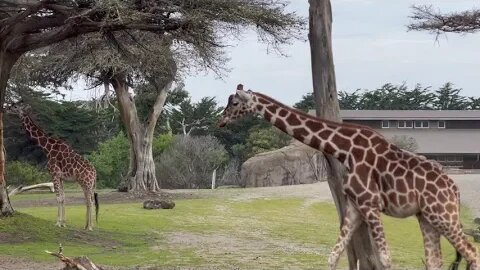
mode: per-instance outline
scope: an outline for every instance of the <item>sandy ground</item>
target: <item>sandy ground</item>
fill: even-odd
[[[125,193],[112,192],[100,196],[102,203],[140,202],[146,199],[158,198],[158,197],[171,199],[188,198],[224,197],[228,197],[233,200],[251,200],[260,198],[275,197],[295,197],[306,198],[306,204],[309,204],[320,201],[331,201],[331,195],[327,182],[305,185],[287,186],[263,188],[233,189],[201,190],[164,190],[161,195],[152,195],[133,196]],[[462,203],[472,210],[472,214],[476,217],[480,217],[480,205],[479,201],[480,185],[480,174],[467,174],[463,175],[451,175],[460,189]],[[39,263],[17,258],[5,257],[0,256],[0,270],[28,270],[33,269],[44,270],[61,269],[61,264],[52,260],[52,263],[44,262]],[[36,206],[55,206],[55,198],[52,193],[53,198],[33,201],[27,200],[15,201],[11,204],[18,208]],[[83,204],[83,198],[79,195],[67,197],[67,204]]]
[[[461,203],[468,207],[471,210],[474,217],[480,217],[480,174],[467,174],[463,175],[450,175],[455,181],[460,189],[460,193]]]

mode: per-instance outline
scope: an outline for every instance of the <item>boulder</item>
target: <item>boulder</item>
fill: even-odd
[[[172,209],[175,207],[175,203],[173,201],[167,200],[146,200],[148,201],[144,201],[143,206],[144,209]]]
[[[263,187],[287,185],[306,184],[316,182],[324,179],[325,175],[325,160],[322,153],[312,148],[295,141],[294,143],[280,149],[259,154],[247,160],[241,167],[241,171],[240,175],[242,182],[247,187]]]

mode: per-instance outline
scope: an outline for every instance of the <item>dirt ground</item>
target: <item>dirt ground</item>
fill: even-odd
[[[110,192],[101,194],[100,199],[101,203],[108,203],[141,202],[147,199],[159,198],[176,200],[177,199],[190,199],[212,197],[228,197],[234,200],[251,200],[260,198],[275,197],[295,197],[306,198],[306,204],[322,201],[331,201],[331,196],[330,191],[326,182],[305,185],[287,186],[264,188],[232,189],[202,190],[165,190],[158,194],[133,194],[114,192]],[[480,217],[480,204],[478,204],[478,199],[480,191],[480,174],[466,174],[464,175],[453,175],[451,176],[460,188],[462,204],[470,208],[474,217]],[[0,256],[0,270],[28,270],[33,269],[44,270],[61,269],[62,264],[53,260],[50,262],[34,262],[23,259]],[[52,194],[52,198],[36,200],[20,200],[12,202],[13,206],[19,208],[25,207],[46,206],[56,206],[55,196]],[[82,194],[66,194],[67,204],[83,204],[83,199]],[[172,235],[174,241],[176,235]],[[224,241],[231,241],[231,238]]]

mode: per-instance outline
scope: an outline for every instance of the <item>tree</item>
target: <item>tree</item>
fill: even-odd
[[[330,0],[309,0],[310,7],[309,12],[309,39],[311,51],[312,70],[313,88],[315,100],[317,116],[336,121],[341,121],[339,114],[333,57],[331,29],[332,31],[332,14]],[[363,221],[362,224],[353,235],[351,242],[348,246],[347,251],[350,269],[357,269],[357,262],[360,262],[360,269],[381,269],[381,265],[374,243],[370,240],[368,228]],[[327,155],[327,160],[330,167],[330,174],[327,180],[330,187],[340,220],[345,216],[346,202],[346,198],[344,195],[342,185],[343,180],[346,176],[345,169],[341,163],[332,157]]]
[[[115,0],[106,2],[102,1],[87,0],[78,6],[76,0],[63,5],[53,5],[42,2],[41,8],[47,8],[50,13],[58,14],[62,19],[59,29],[55,29],[56,24],[46,27],[47,31],[52,29],[60,31],[50,33],[56,38],[41,44],[45,46],[81,34],[102,31],[87,38],[79,38],[63,45],[62,50],[67,46],[80,57],[91,56],[91,52],[107,52],[108,54],[96,59],[95,65],[80,65],[79,69],[88,70],[104,83],[106,81],[112,85],[117,96],[122,121],[126,126],[127,136],[131,142],[131,156],[129,165],[128,184],[130,190],[158,189],[154,168],[151,147],[153,131],[167,95],[167,91],[178,70],[189,72],[198,69],[209,69],[221,74],[223,65],[226,60],[222,51],[225,46],[222,42],[226,36],[240,37],[245,29],[254,26],[261,40],[277,48],[296,36],[295,31],[302,27],[303,21],[293,13],[285,13],[285,3],[281,0],[236,0],[160,1],[149,0],[139,1],[125,1]],[[154,85],[158,95],[150,113],[143,124],[139,118],[134,101],[128,93],[129,88],[140,81],[146,81]],[[46,16],[42,13],[36,20],[43,20]],[[78,30],[76,26],[81,26],[86,29]],[[164,57],[161,62],[154,62],[160,58]],[[77,58],[68,58],[71,62]],[[28,49],[33,49],[41,46],[35,46]],[[67,29],[61,28],[66,24]],[[163,72],[160,77],[159,70]]]
[[[478,109],[480,106],[480,98],[462,96],[460,93],[462,89],[454,89],[452,83],[448,82],[434,92],[430,87],[424,87],[418,84],[412,89],[407,89],[406,84],[399,85],[385,84],[378,89],[370,90],[362,90],[358,89],[351,93],[340,91],[337,98],[341,109],[348,110],[455,110]],[[310,110],[314,109],[313,103],[314,99],[313,94],[306,94],[297,105],[303,106],[304,110]]]
[[[406,150],[410,152],[416,152],[418,149],[418,144],[415,139],[415,138],[409,136],[403,135],[394,135],[390,140],[390,142],[394,144],[400,148]]]
[[[473,33],[480,30],[480,9],[474,8],[470,10],[460,12],[442,13],[434,9],[433,6],[418,5],[413,7],[413,14],[409,17],[414,21],[408,26],[408,30],[421,31],[425,30],[438,35],[442,33]]]
[[[314,99],[313,92],[309,93],[306,93],[308,94],[302,96],[302,98],[299,102],[295,103],[293,107],[303,111],[308,112],[309,110],[313,110],[315,107],[315,103]]]
[[[214,136],[190,136],[176,135],[172,143],[158,158],[156,163],[159,168],[159,178],[163,185],[172,188],[207,188],[211,186],[211,178],[212,172],[227,162],[228,156],[224,147]]]
[[[464,110],[468,108],[467,99],[459,94],[462,89],[454,89],[452,83],[448,82],[436,91],[435,90],[436,98],[434,102],[435,109],[442,110]]]
[[[249,158],[257,154],[278,149],[288,145],[292,141],[291,137],[275,128],[271,127],[265,128],[254,128],[250,129],[246,144],[246,154],[248,158]]]
[[[67,0],[63,1],[3,0],[0,5],[0,149],[4,149],[3,134],[3,105],[5,101],[5,91],[13,67],[20,57],[29,51],[44,47],[66,39],[88,33],[100,31],[105,33],[122,30],[135,30],[152,32],[162,34],[166,32],[193,27],[191,17],[171,16],[172,10],[170,6],[162,6],[156,5],[156,1],[112,1],[108,3],[102,1],[88,0],[81,1]],[[11,215],[13,211],[6,192],[5,169],[5,152],[0,150],[0,215]]]
[[[222,108],[218,107],[217,103],[214,98],[209,97],[205,97],[196,103],[192,103],[190,98],[186,99],[177,106],[174,106],[168,116],[173,132],[182,134],[186,136],[191,134],[202,135],[206,135],[215,126],[219,116],[221,114]]]
[[[339,107],[342,109],[349,110],[353,110],[360,109],[359,106],[362,95],[360,94],[358,89],[351,93],[349,93],[344,91],[340,91],[338,94]]]

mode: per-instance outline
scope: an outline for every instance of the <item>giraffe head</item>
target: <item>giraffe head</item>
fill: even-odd
[[[224,110],[221,118],[218,123],[218,127],[224,127],[228,123],[232,122],[236,119],[240,118],[247,114],[256,112],[255,111],[253,96],[254,96],[252,90],[244,91],[243,89],[243,85],[239,84],[237,87],[236,93],[229,96],[228,103]]]
[[[9,104],[6,108],[6,112],[12,114],[20,115],[27,114],[31,107],[27,104],[22,101],[20,101],[18,102]]]

